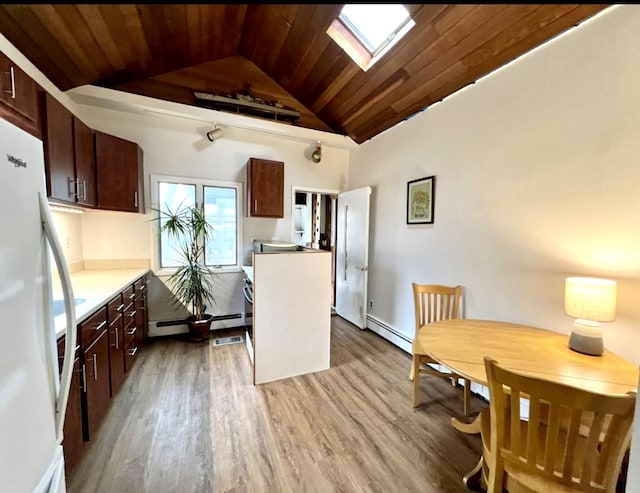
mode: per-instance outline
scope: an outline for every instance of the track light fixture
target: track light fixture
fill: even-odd
[[[216,125],[214,129],[206,133],[206,135],[209,141],[214,142],[220,139],[224,136],[224,131]]]
[[[322,152],[321,145],[319,141],[317,141],[314,147],[314,149],[311,155],[311,160],[315,163],[320,163],[320,162],[322,158]]]

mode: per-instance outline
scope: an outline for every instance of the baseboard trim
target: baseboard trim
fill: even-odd
[[[408,353],[412,355],[412,343],[413,339],[402,333],[380,320],[367,313],[367,328]],[[488,388],[479,384],[471,382],[471,392],[478,395],[488,401],[489,397]],[[440,371],[446,371],[444,366],[436,364],[431,364],[431,366]],[[463,381],[459,380],[458,384],[462,385]]]
[[[412,339],[393,328],[384,322],[376,318],[369,314],[368,313],[366,319],[367,323],[366,325],[369,330],[374,332],[410,354],[412,353]]]
[[[160,337],[185,333],[189,331],[188,327],[186,323],[186,319],[175,319],[173,320],[155,320],[149,321],[148,332],[148,337]],[[245,319],[242,313],[237,314],[217,315],[213,317],[213,322],[211,326],[212,330],[241,327],[245,327]]]

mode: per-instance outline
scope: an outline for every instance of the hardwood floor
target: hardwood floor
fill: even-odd
[[[332,317],[331,369],[254,387],[251,383],[252,370],[244,344],[214,347],[168,339],[152,341],[143,352],[112,407],[94,442],[89,446],[71,481],[70,493],[186,492],[464,492],[461,477],[474,466],[481,454],[480,438],[456,432],[450,425],[450,416],[460,416],[462,391],[441,378],[421,378],[424,406],[416,410],[412,409],[412,384],[407,377],[411,362],[410,356],[370,331],[361,331],[336,316]],[[472,411],[477,412],[488,404],[472,396]],[[215,336],[237,334],[233,331]]]

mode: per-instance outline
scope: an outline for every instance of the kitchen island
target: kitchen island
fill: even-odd
[[[253,334],[252,345],[253,353],[254,385],[328,369],[330,365],[331,253],[327,251],[308,249],[300,252],[280,253],[254,253],[252,274],[253,280]]]

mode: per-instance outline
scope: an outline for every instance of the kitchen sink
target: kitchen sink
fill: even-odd
[[[52,304],[53,316],[56,317],[60,315],[64,314],[65,310],[64,300],[53,300]],[[82,298],[77,298],[73,300],[76,306],[86,301],[86,299]]]

